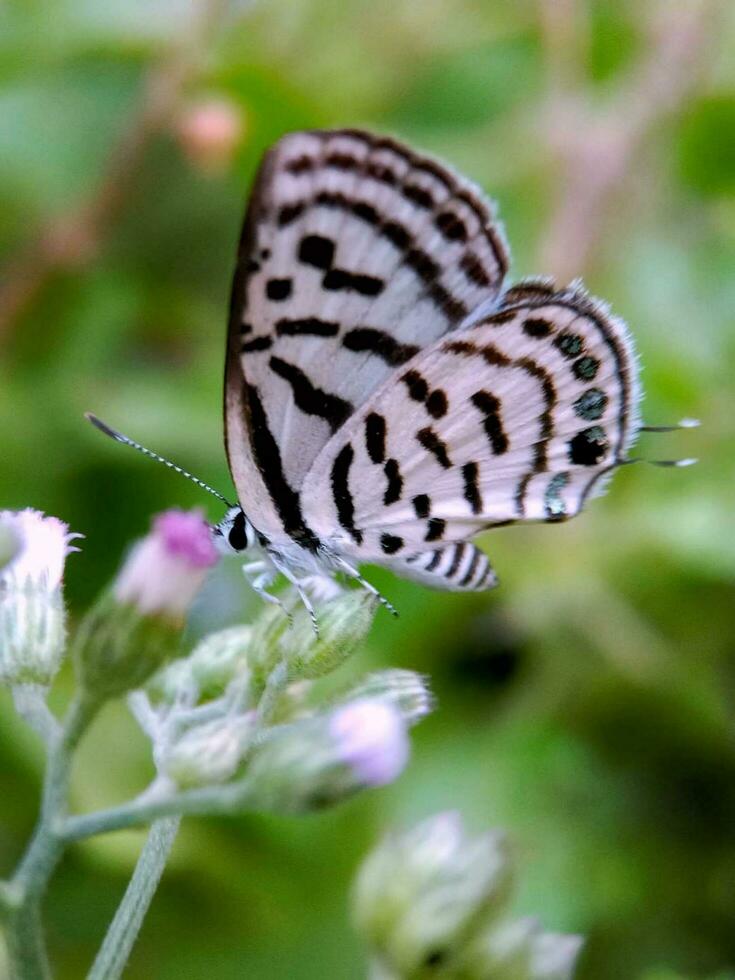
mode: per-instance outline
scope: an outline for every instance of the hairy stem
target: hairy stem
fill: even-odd
[[[51,976],[43,938],[40,910],[41,901],[49,879],[63,853],[64,841],[58,832],[58,826],[66,814],[69,777],[74,750],[96,712],[99,705],[82,696],[77,696],[71,704],[60,732],[52,741],[44,782],[40,816],[32,838],[8,886],[9,904],[6,908],[5,925],[12,980],[45,980]]]
[[[131,879],[88,976],[88,980],[117,980],[122,975],[165,867],[179,828],[181,818],[177,815],[157,820],[151,828]]]

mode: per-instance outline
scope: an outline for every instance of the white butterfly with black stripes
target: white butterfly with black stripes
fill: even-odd
[[[640,426],[638,368],[625,325],[576,284],[560,291],[544,279],[504,288],[509,253],[490,204],[474,184],[396,141],[358,130],[292,132],[268,151],[260,167],[244,222],[232,292],[225,379],[225,415],[228,458],[239,501],[213,530],[222,549],[253,555],[243,570],[265,599],[279,603],[267,590],[280,573],[292,583],[311,612],[310,598],[339,589],[334,576],[341,573],[376,591],[357,571],[361,562],[383,565],[400,575],[440,589],[477,592],[497,583],[488,559],[469,539],[482,530],[519,521],[560,521],[575,515],[627,456]],[[116,439],[142,447],[92,419]]]
[[[266,154],[253,190],[242,235],[232,296],[225,387],[227,453],[242,507],[232,508],[216,530],[234,551],[256,550],[258,560],[245,567],[261,594],[280,572],[309,600],[308,594],[339,572],[358,579],[361,562],[383,565],[403,576],[441,589],[481,590],[497,583],[487,559],[468,539],[485,528],[526,520],[558,521],[574,515],[626,454],[637,432],[638,370],[626,327],[576,285],[558,292],[548,281],[503,288],[509,253],[490,204],[476,187],[442,165],[393,140],[356,130],[288,134]]]

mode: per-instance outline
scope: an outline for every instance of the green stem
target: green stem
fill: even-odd
[[[63,852],[64,841],[58,832],[58,826],[66,813],[69,778],[74,750],[97,710],[99,705],[82,696],[77,696],[71,703],[61,730],[51,743],[44,783],[40,816],[32,838],[8,886],[9,904],[6,908],[5,925],[12,980],[46,980],[51,977],[42,932],[40,910],[41,901],[49,879]]]
[[[59,836],[66,843],[113,831],[145,825],[163,817],[189,815],[206,815],[210,814],[225,815],[238,813],[248,808],[256,809],[256,801],[253,797],[249,783],[244,779],[235,783],[189,790],[156,798],[141,797],[118,807],[102,810],[89,814],[67,818],[59,830]]]
[[[181,818],[177,815],[157,820],[152,826],[139,858],[134,872],[89,974],[87,980],[117,980],[122,975],[163,872],[179,828]]]

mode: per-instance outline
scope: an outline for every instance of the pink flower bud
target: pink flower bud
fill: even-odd
[[[188,512],[172,509],[154,518],[152,531],[134,546],[115,582],[113,595],[120,604],[135,606],[143,615],[160,614],[174,620],[183,619],[207,572],[218,561],[218,554],[213,544],[209,527],[198,510]]]
[[[226,99],[211,99],[188,107],[178,120],[177,129],[178,138],[184,151],[192,164],[209,174],[215,174],[224,171],[230,163],[243,134],[243,121],[241,112],[236,105]]]
[[[349,766],[363,785],[371,787],[381,786],[391,782],[401,773],[409,757],[409,744],[404,721],[399,711],[389,702],[378,699],[359,699],[345,705],[334,712],[330,719],[329,731],[336,745],[337,753],[342,762]]]

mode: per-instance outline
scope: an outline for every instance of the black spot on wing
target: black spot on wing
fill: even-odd
[[[402,538],[398,536],[385,533],[381,535],[380,542],[381,548],[386,555],[394,554],[402,548],[404,543]]]
[[[491,446],[492,452],[496,455],[503,455],[508,449],[508,438],[503,428],[501,414],[501,404],[497,397],[486,391],[480,390],[471,397],[471,401],[484,417],[483,426]]]
[[[426,427],[416,432],[416,438],[423,447],[434,456],[441,466],[446,469],[450,468],[452,464],[448,454],[448,450],[446,445],[431,427]]]
[[[331,268],[334,259],[335,247],[334,241],[321,235],[312,234],[303,237],[299,245],[298,254],[298,259],[303,263],[325,271]]]
[[[568,449],[570,461],[576,465],[591,466],[596,465],[604,456],[608,448],[607,440],[603,429],[599,426],[594,426],[580,432],[570,440]]]
[[[436,216],[435,220],[435,224],[445,239],[451,241],[466,242],[468,235],[466,226],[460,217],[451,211],[443,211]]]
[[[385,282],[377,277],[361,274],[355,274],[343,269],[332,268],[323,276],[322,285],[324,289],[332,291],[353,291],[365,296],[373,297],[379,295],[385,287]]]
[[[327,321],[314,317],[300,319],[283,318],[276,322],[276,332],[278,336],[298,336],[305,335],[325,337],[336,336],[339,331],[339,324],[332,321]]]
[[[420,348],[414,345],[400,343],[388,333],[379,329],[364,327],[358,327],[349,331],[344,335],[342,343],[345,348],[354,352],[368,352],[374,354],[391,366],[398,366],[409,360],[419,352]]]
[[[417,402],[424,402],[428,395],[429,388],[427,382],[417,370],[409,370],[400,378],[406,385],[410,397]]]
[[[387,479],[387,485],[383,500],[385,507],[400,500],[403,487],[403,478],[400,472],[398,461],[393,458],[387,460],[384,466],[384,472]]]
[[[277,217],[277,222],[280,227],[285,227],[299,218],[305,209],[305,202],[297,202],[292,204],[284,205],[280,208]]]
[[[296,366],[272,355],[269,362],[271,370],[290,384],[296,406],[306,414],[323,418],[334,432],[340,427],[353,411],[352,404],[313,385],[304,372]]]
[[[369,457],[373,463],[377,464],[384,463],[385,457],[386,422],[384,417],[374,412],[366,416],[365,425],[366,448]]]
[[[349,473],[354,457],[354,451],[351,444],[347,443],[336,456],[332,466],[331,479],[332,493],[340,525],[349,533],[356,543],[361,544],[363,539],[362,532],[354,525],[354,502],[349,487]]]
[[[477,462],[472,461],[465,464],[462,468],[462,472],[464,483],[464,496],[471,508],[472,512],[476,514],[481,512],[483,504],[479,486],[479,468]]]
[[[535,339],[540,339],[548,337],[553,331],[553,326],[551,322],[545,319],[536,317],[527,317],[523,323],[523,330],[526,335]]]
[[[476,254],[471,252],[465,252],[460,259],[460,268],[470,282],[475,285],[486,287],[490,285],[491,281],[480,260]]]
[[[272,339],[267,336],[259,336],[243,343],[240,349],[242,353],[246,353],[263,351],[269,349],[272,344]]]
[[[273,301],[285,301],[290,297],[292,290],[292,280],[289,278],[272,278],[267,281],[266,286],[266,294],[268,298]]]
[[[446,413],[448,409],[448,402],[446,394],[442,389],[434,389],[429,395],[425,402],[425,406],[430,415],[436,419],[443,417]]]
[[[417,518],[425,518],[429,516],[431,505],[431,501],[428,495],[424,494],[419,494],[414,497],[412,501]]]
[[[424,540],[427,542],[433,542],[441,539],[444,533],[446,526],[446,520],[439,518],[433,517],[428,520],[427,531]]]

